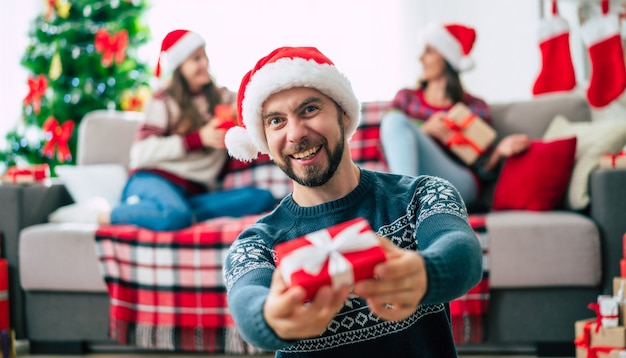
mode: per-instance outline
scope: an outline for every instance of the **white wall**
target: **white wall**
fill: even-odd
[[[0,44],[2,49],[0,59],[0,144],[4,139],[4,135],[13,125],[21,113],[21,102],[28,92],[27,82],[28,72],[20,66],[20,60],[25,51],[29,40],[27,35],[30,21],[40,10],[42,1],[30,0],[11,0],[3,2],[0,14]]]
[[[535,35],[540,15],[540,0],[340,0],[236,0],[222,1],[200,0],[152,0],[152,5],[146,16],[152,31],[152,39],[139,53],[151,66],[155,66],[161,38],[173,28],[188,28],[202,34],[206,39],[212,70],[218,82],[236,91],[242,76],[261,57],[276,47],[286,45],[303,45],[316,46],[331,58],[335,63],[351,79],[360,100],[390,100],[399,88],[413,85],[420,70],[415,38],[416,31],[430,21],[459,21],[476,27],[478,35],[473,54],[477,64],[476,68],[462,77],[469,91],[492,102],[530,98],[532,84],[539,70],[540,55]],[[27,73],[18,63],[28,42],[27,30],[30,23],[43,7],[41,0],[9,0],[4,4],[0,17],[0,36],[3,56],[0,56],[0,106],[2,113],[0,120],[0,135],[6,132],[20,116],[21,102],[27,91],[26,83]],[[574,10],[579,0],[568,0]]]

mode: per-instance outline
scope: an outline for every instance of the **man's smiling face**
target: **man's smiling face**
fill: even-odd
[[[291,179],[304,186],[314,187],[323,185],[332,177],[341,162],[345,148],[345,135],[343,111],[333,100],[314,89],[299,87],[280,91],[270,96],[263,105],[262,112],[262,117],[266,138],[271,155],[276,163]]]

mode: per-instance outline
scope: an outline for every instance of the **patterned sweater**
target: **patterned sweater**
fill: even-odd
[[[408,357],[455,357],[456,353],[446,308],[446,303],[463,294],[479,281],[482,273],[481,248],[467,220],[467,212],[457,191],[444,179],[426,176],[413,178],[361,169],[360,184],[350,193],[341,199],[311,207],[299,207],[289,194],[274,211],[243,232],[229,250],[224,267],[229,306],[232,315],[244,339],[257,347],[277,351],[276,357],[350,357],[369,356]],[[355,296],[349,298],[321,336],[295,341],[285,341],[277,337],[265,321],[262,312],[275,266],[274,248],[277,244],[357,217],[364,217],[378,234],[388,238],[401,248],[419,251],[425,260],[428,278],[428,290],[417,310],[407,319],[395,322],[382,320],[372,314],[363,299]]]

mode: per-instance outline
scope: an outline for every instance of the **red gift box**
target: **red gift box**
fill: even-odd
[[[306,299],[311,299],[322,286],[329,285],[334,288],[338,288],[344,285],[350,285],[362,279],[372,278],[374,268],[377,264],[386,260],[385,254],[376,235],[372,230],[367,221],[361,218],[357,218],[331,227],[311,233],[297,239],[278,244],[275,248],[277,260],[277,264],[286,283],[291,286],[302,286],[306,291]]]
[[[448,112],[444,120],[445,125],[453,131],[453,135],[449,139],[446,145],[453,153],[467,164],[473,164],[480,155],[486,151],[496,138],[497,134],[495,130],[481,118],[472,113],[468,107],[462,103],[456,103]]]
[[[229,129],[236,125],[236,118],[234,114],[234,110],[231,105],[223,104],[218,104],[215,108],[215,112],[214,117],[220,121],[218,128],[223,129]]]
[[[6,259],[0,259],[0,331],[5,330],[9,330],[9,308],[8,285],[8,264]]]
[[[41,181],[49,177],[50,171],[48,164],[41,164],[39,165],[33,165],[26,167],[20,167],[12,166],[8,168],[3,177],[4,181],[15,183],[32,183],[37,181]]]
[[[606,153],[600,158],[599,167],[602,168],[626,168],[626,150],[621,150],[616,153]]]

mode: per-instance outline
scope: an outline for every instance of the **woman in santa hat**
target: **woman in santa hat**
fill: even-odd
[[[162,43],[160,55],[155,74],[159,78],[167,78],[167,86],[156,92],[145,108],[145,121],[140,127],[131,149],[130,158],[131,175],[123,191],[121,203],[109,213],[99,213],[98,220],[100,224],[131,224],[157,231],[182,229],[196,222],[219,216],[240,216],[259,213],[272,209],[276,201],[269,191],[251,187],[244,187],[229,191],[219,191],[217,179],[227,161],[224,137],[229,124],[223,118],[216,118],[216,107],[222,104],[233,105],[236,95],[225,88],[218,87],[209,72],[209,60],[205,51],[205,41],[199,34],[186,30],[174,30],[166,35]]]
[[[472,113],[489,123],[491,118],[489,108],[485,101],[466,92],[463,87],[460,78],[460,73],[472,69],[474,64],[469,55],[475,41],[476,35],[474,28],[459,24],[436,25],[432,23],[418,35],[424,49],[419,58],[424,69],[418,81],[417,88],[406,88],[398,91],[392,103],[392,108],[384,117],[381,124],[381,138],[390,171],[395,173],[415,176],[424,174],[437,176],[449,180],[460,192],[465,202],[470,206],[476,202],[481,181],[495,178],[495,170],[501,159],[522,152],[528,148],[530,141],[526,135],[514,134],[504,138],[497,146],[483,155],[470,166],[466,165],[447,149],[445,144],[454,132],[443,122],[447,112],[456,103],[464,103]]]

